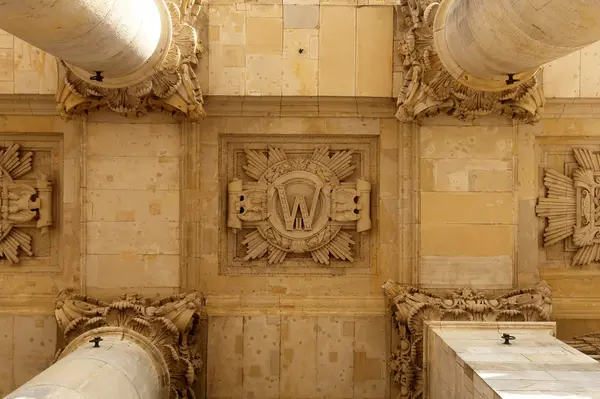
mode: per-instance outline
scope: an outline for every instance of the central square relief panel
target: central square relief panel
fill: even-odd
[[[375,269],[377,242],[372,226],[375,192],[377,185],[377,138],[328,136],[323,138],[267,136],[222,136],[220,144],[221,214],[220,274],[230,275],[249,274],[282,275],[301,275],[372,274]]]

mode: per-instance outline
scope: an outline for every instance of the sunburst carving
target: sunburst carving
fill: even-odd
[[[236,179],[229,184],[228,226],[234,229],[241,229],[243,223],[256,229],[247,235],[242,242],[247,248],[244,260],[248,261],[266,256],[269,264],[283,263],[289,253],[310,253],[313,260],[318,263],[329,265],[331,256],[340,260],[353,261],[352,247],[355,243],[346,231],[348,222],[356,222],[355,227],[359,232],[370,229],[370,183],[357,178],[356,183],[347,183],[342,181],[355,173],[356,166],[353,162],[351,150],[338,151],[330,155],[329,146],[315,148],[311,155],[290,157],[280,147],[271,147],[267,153],[256,150],[245,150],[246,164],[242,169],[255,181],[246,183]]]
[[[592,150],[584,148],[574,148],[573,153],[579,167],[569,176],[551,169],[544,169],[544,185],[547,190],[546,198],[540,198],[536,209],[538,216],[547,218],[547,225],[544,232],[544,246],[550,246],[570,238],[577,250],[571,264],[582,266],[600,260],[600,155]]]

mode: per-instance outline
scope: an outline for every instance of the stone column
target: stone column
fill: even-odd
[[[195,341],[204,300],[197,294],[182,294],[154,302],[135,295],[127,295],[110,303],[64,291],[59,295],[55,311],[59,329],[63,332],[66,346],[57,353],[55,364],[7,396],[6,399],[60,398],[89,399],[150,399],[193,398],[193,384],[202,364]]]
[[[65,75],[59,82],[57,94],[58,110],[64,118],[88,114],[103,109],[109,109],[127,117],[136,117],[152,110],[158,110],[173,116],[197,121],[205,116],[201,91],[193,68],[197,65],[202,46],[197,37],[196,22],[201,6],[201,0],[11,0],[0,2],[0,28],[58,58]]]
[[[548,321],[551,314],[551,288],[543,281],[530,288],[517,290],[495,297],[489,297],[485,294],[468,288],[460,289],[443,295],[439,295],[417,288],[388,281],[382,287],[390,305],[395,320],[394,325],[399,335],[398,345],[390,357],[390,365],[394,381],[400,385],[398,399],[417,399],[422,397],[424,389],[423,339],[425,321],[476,321],[480,322],[529,321]]]
[[[492,91],[501,91],[520,82],[510,82],[508,74],[521,81],[531,78],[538,68],[544,64],[562,57],[600,40],[600,2],[595,0],[590,1],[574,0],[547,0],[542,2],[530,0],[444,0],[437,11],[434,24],[434,44],[441,61],[450,74],[461,83],[476,89]]]
[[[147,63],[151,63],[150,68],[154,68],[160,63],[162,55],[167,49],[170,38],[170,18],[165,3],[161,1],[147,0],[19,0],[0,3],[0,28],[53,55],[73,66],[77,66],[89,74],[100,70],[105,78],[130,74]]]

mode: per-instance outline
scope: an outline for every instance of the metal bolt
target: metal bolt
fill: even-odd
[[[99,343],[104,340],[100,337],[96,337],[89,341],[90,343],[94,343],[94,348],[100,347],[99,344]]]
[[[503,333],[502,336],[501,336],[504,341],[503,344],[506,345],[511,345],[510,341],[516,339],[515,337],[510,335],[506,333]]]

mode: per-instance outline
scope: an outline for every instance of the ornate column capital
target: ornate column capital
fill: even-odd
[[[434,45],[434,24],[436,15],[440,7],[446,0],[401,0],[397,8],[397,27],[400,39],[399,53],[403,61],[403,84],[397,100],[398,110],[395,116],[402,122],[417,121],[440,114],[448,114],[464,120],[471,120],[488,114],[497,113],[525,123],[534,123],[538,121],[545,102],[541,84],[537,80],[538,73],[516,85],[517,80],[508,82],[505,90],[500,90],[496,87],[485,90],[478,90],[461,83],[444,66]],[[485,86],[479,83],[478,88]]]
[[[160,48],[145,65],[130,74],[118,77],[103,77],[101,72],[93,72],[97,74],[90,77],[90,71],[85,71],[61,61],[60,65],[64,76],[60,80],[56,96],[58,112],[66,119],[76,116],[84,116],[99,110],[108,109],[126,117],[138,117],[154,109],[182,119],[198,121],[204,118],[205,114],[201,89],[194,70],[203,51],[203,44],[198,39],[195,26],[201,5],[201,0],[155,0],[161,9],[163,26],[155,28],[162,30]]]
[[[390,304],[395,327],[400,337],[400,343],[392,353],[390,365],[393,375],[394,381],[400,385],[400,399],[422,399],[423,387],[423,326],[425,321],[481,321],[485,322],[508,321],[548,321],[552,312],[551,299],[551,289],[545,280],[530,288],[516,290],[496,297],[492,297],[467,287],[449,292],[442,296],[415,287],[399,284],[389,280],[382,287]]]
[[[91,297],[77,294],[72,290],[65,290],[60,293],[56,301],[55,315],[60,331],[64,334],[65,346],[56,353],[55,361],[59,360],[82,344],[87,343],[89,338],[118,333],[129,337],[146,349],[156,361],[158,368],[165,369],[166,376],[164,385],[169,387],[169,398],[194,398],[192,387],[196,377],[203,365],[195,340],[198,328],[200,315],[204,308],[204,298],[197,293],[175,295],[153,302],[138,295],[126,294],[111,302],[104,302]]]

